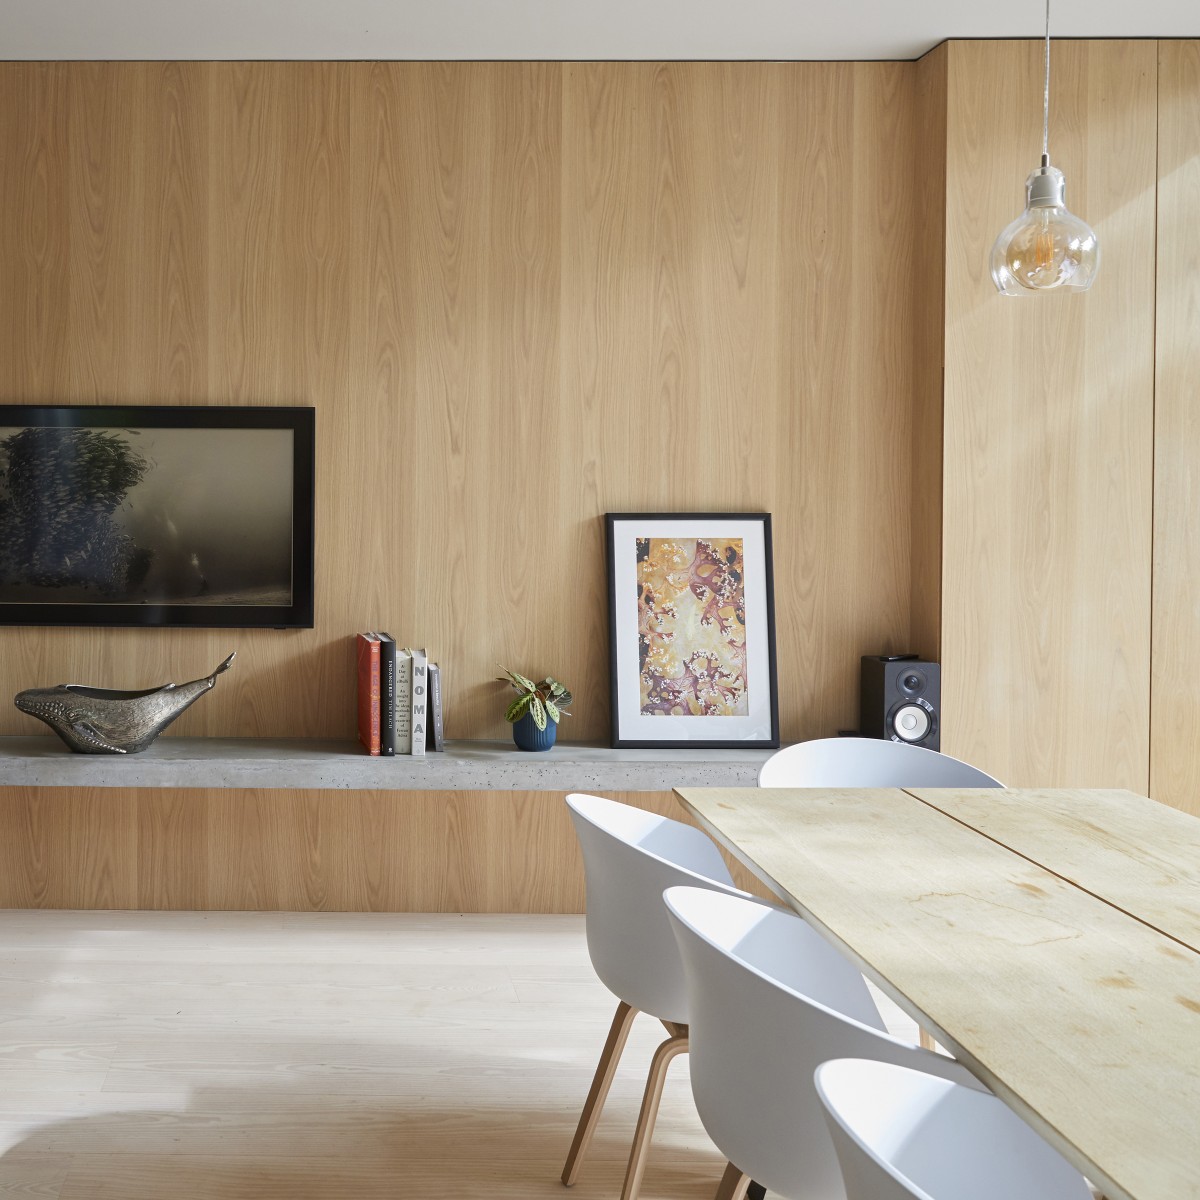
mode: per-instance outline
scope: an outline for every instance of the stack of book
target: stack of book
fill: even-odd
[[[441,675],[438,664],[429,662],[425,649],[401,648],[387,632],[357,634],[358,736],[369,754],[387,756],[399,754],[424,755],[427,750],[438,752],[444,750]]]

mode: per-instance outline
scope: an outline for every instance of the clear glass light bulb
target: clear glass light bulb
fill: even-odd
[[[1043,160],[1043,166],[1031,173],[1027,180],[1027,204],[1024,212],[1001,232],[992,249],[991,274],[997,288],[1003,295],[1018,296],[1053,290],[1085,291],[1092,286],[1099,266],[1099,244],[1094,231],[1081,219],[1073,215],[1065,206],[1065,181],[1061,172]]]

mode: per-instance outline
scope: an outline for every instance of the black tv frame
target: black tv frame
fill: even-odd
[[[314,624],[314,590],[315,410],[311,407],[261,406],[203,406],[0,405],[0,427],[282,429],[293,432],[292,559],[292,605],[231,605],[115,603],[0,603],[0,626],[177,627],[206,628],[312,628]]]

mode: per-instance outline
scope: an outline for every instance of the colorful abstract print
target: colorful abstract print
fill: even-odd
[[[637,564],[640,713],[650,716],[744,716],[748,711],[743,543],[741,538],[705,539],[637,538],[636,543]]]

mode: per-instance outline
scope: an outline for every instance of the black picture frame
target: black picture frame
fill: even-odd
[[[244,628],[306,629],[314,627],[315,559],[314,545],[315,471],[315,410],[311,407],[267,406],[212,406],[0,405],[0,427],[56,427],[60,428],[286,430],[293,434],[291,551],[292,581],[291,604],[150,603],[117,601],[96,602],[0,602],[0,626],[54,626]]]
[[[680,749],[775,749],[780,745],[771,514],[763,512],[704,513],[606,513],[605,517],[610,666],[611,745],[615,748]],[[617,595],[625,567],[620,567],[619,544],[631,535],[623,525],[659,528],[674,521],[680,525],[677,537],[712,536],[695,533],[695,527],[718,523],[760,530],[761,561],[756,565],[755,587],[763,589],[756,611],[761,611],[763,644],[757,653],[760,668],[765,667],[767,678],[767,712],[746,735],[729,737],[711,736],[712,723],[740,719],[726,716],[681,716],[668,718],[675,723],[673,730],[677,735],[679,720],[697,721],[697,736],[648,737],[646,728],[633,728],[643,721],[662,720],[662,716],[631,716],[628,710],[629,671],[639,677],[642,668],[636,621],[638,592],[632,588],[628,596]],[[633,613],[634,651],[638,655],[630,667],[630,609]],[[749,566],[743,561],[743,587],[751,587]],[[673,531],[648,536],[672,536]],[[626,696],[624,711],[621,697]]]

